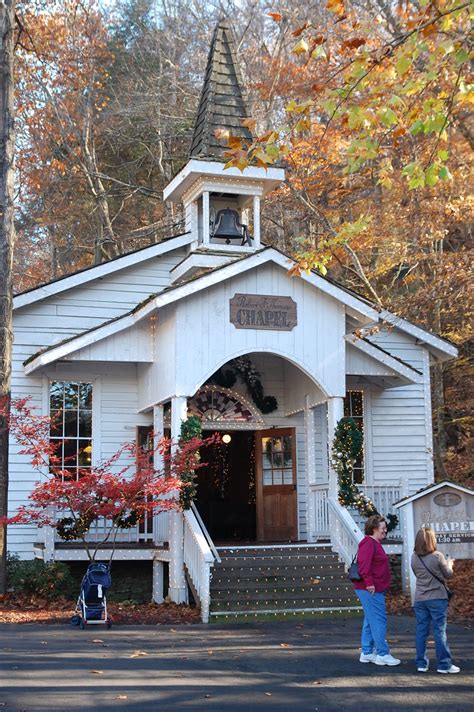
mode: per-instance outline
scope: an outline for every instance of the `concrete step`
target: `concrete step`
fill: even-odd
[[[210,611],[210,623],[252,622],[260,620],[271,620],[306,619],[335,618],[358,617],[363,615],[362,607],[355,605],[342,605],[338,606],[298,608],[286,607],[282,609],[249,609],[245,611],[232,609],[215,611]]]
[[[238,577],[238,571],[236,576],[219,577],[213,576],[211,583],[211,591],[217,591],[221,589],[232,590],[238,590],[248,588],[250,585],[256,589],[267,588],[271,589],[276,588],[298,587],[302,588],[306,587],[311,588],[319,586],[338,586],[351,585],[345,574],[332,574],[319,575],[307,574],[303,576],[287,576],[283,575],[263,576],[248,576]]]
[[[241,568],[252,568],[264,566],[269,567],[292,566],[311,567],[320,566],[330,566],[341,565],[336,555],[332,554],[324,554],[317,557],[304,555],[298,556],[288,556],[278,555],[262,557],[260,556],[233,557],[229,556],[221,558],[221,562],[216,565],[221,569],[240,567]]]

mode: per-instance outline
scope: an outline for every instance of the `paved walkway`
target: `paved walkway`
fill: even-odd
[[[454,659],[463,668],[460,675],[416,674],[413,663],[414,620],[396,617],[390,621],[392,651],[404,661],[398,668],[359,664],[358,657],[360,620],[293,621],[203,626],[145,626],[113,628],[110,632],[99,626],[83,631],[65,626],[0,625],[0,712],[82,712],[92,710],[103,712],[184,712],[198,710],[221,712],[253,711],[328,712],[339,710],[381,710],[385,712],[472,712],[474,705],[472,693],[473,651],[474,643],[472,631],[462,626],[450,625],[449,637]]]

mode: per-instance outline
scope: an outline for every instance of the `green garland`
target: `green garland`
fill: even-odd
[[[197,494],[196,472],[192,471],[181,474],[182,487],[180,493],[180,504],[183,510],[189,509]],[[179,443],[185,443],[190,441],[194,438],[202,436],[202,428],[200,419],[196,416],[190,416],[181,423],[180,438]],[[195,458],[199,458],[198,453]]]
[[[256,369],[249,358],[242,356],[228,362],[225,367],[218,370],[210,380],[221,387],[232,388],[236,381],[236,376],[239,375],[246,385],[251,398],[254,403],[264,415],[275,411],[278,407],[277,399],[273,396],[265,396],[260,374]]]
[[[354,465],[361,453],[363,445],[363,435],[357,427],[353,418],[344,417],[337,423],[331,453],[331,464],[338,476],[338,497],[340,504],[346,507],[356,507],[360,514],[366,518],[379,513],[371,499],[361,492],[353,480],[353,473]],[[387,525],[387,531],[394,529],[398,523],[398,516],[389,513],[386,517]]]

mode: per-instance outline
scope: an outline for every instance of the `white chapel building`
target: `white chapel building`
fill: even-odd
[[[294,260],[260,240],[260,202],[286,178],[283,167],[225,169],[222,143],[215,138],[215,128],[226,128],[244,138],[250,136],[239,120],[247,115],[231,30],[220,21],[213,36],[189,161],[164,190],[164,199],[185,206],[185,233],[17,295],[14,300],[14,336],[13,397],[30,396],[38,413],[63,413],[62,422],[51,436],[62,442],[62,454],[79,467],[107,459],[122,443],[136,438],[143,442],[152,429],[178,437],[182,420],[191,414],[200,416],[204,432],[219,431],[224,437],[198,475],[198,496],[191,511],[162,514],[122,533],[115,558],[149,561],[154,571],[154,600],[186,601],[191,593],[201,608],[203,621],[213,616],[292,611],[348,610],[357,607],[342,572],[361,536],[361,519],[337,502],[337,484],[329,462],[329,447],[336,424],[343,415],[351,415],[364,433],[364,449],[355,471],[356,481],[384,515],[392,511],[392,504],[434,481],[429,365],[457,357],[456,347],[444,339],[398,317],[315,272],[295,277],[288,275]],[[53,530],[24,526],[9,527],[9,549],[26,559],[40,556],[48,560],[86,560],[81,544],[61,542]],[[10,510],[25,502],[39,475],[11,442]],[[403,520],[387,546],[391,552],[403,553]],[[321,566],[317,590],[311,588],[308,575]],[[265,578],[261,589],[251,577],[254,568]],[[269,584],[279,578],[281,595],[271,594]]]

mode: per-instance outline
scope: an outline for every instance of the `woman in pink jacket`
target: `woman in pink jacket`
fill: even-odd
[[[379,515],[373,515],[367,519],[365,526],[365,536],[359,544],[357,558],[361,580],[353,582],[354,589],[360,600],[364,611],[364,617],[361,640],[362,651],[359,659],[361,663],[372,663],[391,666],[399,665],[401,661],[391,655],[386,638],[387,619],[385,601],[385,593],[390,588],[391,578],[389,559],[381,544],[387,533],[387,527],[384,518]]]

